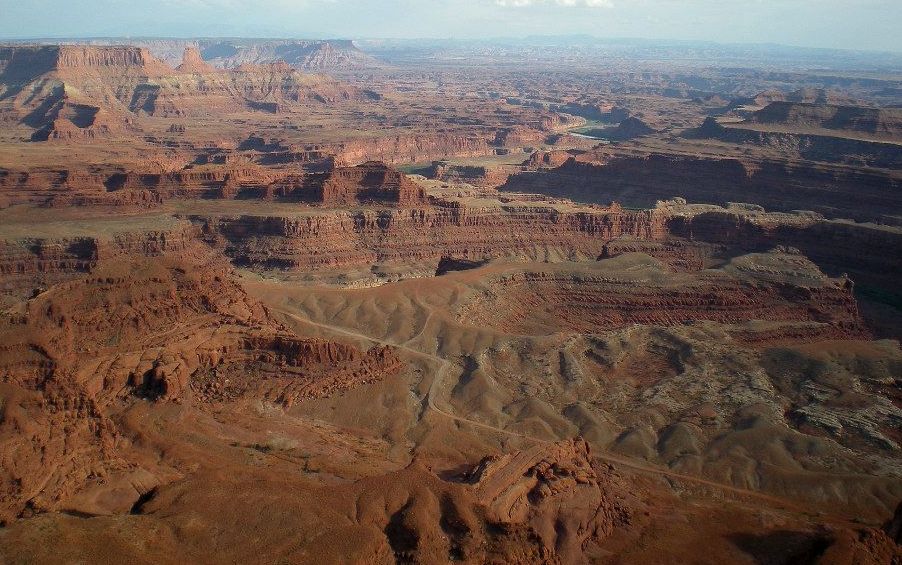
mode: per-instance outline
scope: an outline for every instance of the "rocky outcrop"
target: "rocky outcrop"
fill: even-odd
[[[593,460],[587,443],[581,439],[574,439],[485,458],[463,477],[463,482],[442,480],[420,460],[416,459],[405,469],[388,475],[368,478],[348,487],[339,487],[335,494],[351,497],[354,521],[379,529],[384,535],[362,560],[394,560],[401,563],[461,562],[466,563],[588,563],[593,550],[619,529],[629,527],[633,510],[625,500],[625,487],[610,468]]]
[[[629,523],[629,513],[607,493],[610,479],[604,476],[611,471],[602,468],[592,460],[589,443],[580,438],[485,459],[469,474],[478,498],[486,507],[486,516],[490,522],[503,525],[508,528],[527,527],[535,534],[543,556],[566,563],[576,563],[585,560],[584,550],[589,543],[601,541],[611,535],[616,529]]]
[[[370,160],[377,160],[392,164],[428,161],[443,157],[454,156],[462,157],[492,154],[491,140],[486,136],[454,134],[427,134],[408,134],[343,142],[333,146],[329,149],[335,156],[336,161],[343,164],[352,164]]]
[[[287,406],[304,398],[320,397],[390,376],[401,370],[401,362],[392,350],[380,347],[365,352],[346,344],[297,337],[274,320],[263,306],[249,298],[225,271],[214,266],[174,257],[161,257],[151,261],[125,259],[102,265],[88,276],[55,285],[28,301],[21,312],[0,316],[0,372],[5,401],[0,426],[0,519],[4,522],[36,512],[69,508],[94,476],[121,476],[122,470],[133,469],[113,416],[144,398],[151,401],[200,404],[254,398]],[[101,513],[130,508],[156,481],[152,475],[140,483],[149,486],[127,490],[129,500],[121,501],[114,481],[108,485],[106,500],[114,505],[93,510]]]
[[[24,298],[53,284],[82,276],[93,271],[103,262],[112,262],[138,257],[148,258],[183,254],[196,249],[197,229],[189,225],[182,225],[169,230],[130,231],[112,234],[108,237],[94,236],[79,236],[54,238],[34,237],[0,240],[0,292],[5,295]]]
[[[578,101],[563,103],[549,103],[515,97],[504,98],[508,104],[534,107],[581,117],[591,120],[616,123],[629,118],[629,111],[612,102],[588,102]]]
[[[897,564],[902,561],[902,538],[900,538],[900,522],[902,522],[902,504],[900,504],[894,515],[883,528],[837,529],[829,532],[827,536],[827,547],[816,562],[825,565],[829,564],[858,565],[885,563]]]
[[[902,231],[897,227],[826,220],[816,215],[802,213],[794,214],[769,213],[757,207],[734,204],[726,208],[698,205],[678,203],[662,203],[659,212],[667,217],[667,233],[691,241],[729,247],[734,252],[764,251],[778,245],[790,246],[799,250],[825,270],[835,275],[850,273],[855,281],[871,288],[896,294],[896,281],[902,270],[902,262],[895,251],[902,243]]]
[[[167,66],[152,56],[148,50],[139,47],[121,46],[103,47],[64,45],[52,49],[56,49],[56,70],[67,70],[103,68],[132,69],[139,70],[149,76],[159,76],[171,72],[171,68]]]
[[[527,145],[541,144],[545,141],[546,134],[526,127],[519,126],[515,127],[502,129],[497,132],[494,140],[493,145],[501,147],[517,147]]]
[[[215,72],[215,68],[204,61],[199,50],[195,47],[190,46],[185,48],[182,63],[176,68],[177,72],[196,74],[209,74]]]
[[[52,105],[41,115],[33,113],[28,117],[37,125],[41,125],[40,129],[34,132],[31,137],[31,141],[87,141],[113,137],[126,131],[129,122],[122,116],[113,114],[97,106],[72,102],[68,96],[64,94],[58,99],[52,100]]]
[[[584,133],[589,136],[616,141],[624,141],[658,132],[636,116],[632,116],[620,122],[617,126],[590,130]]]
[[[564,164],[577,153],[573,151],[557,150],[551,151],[535,151],[530,156],[522,165],[525,170],[534,171],[543,168],[555,168]]]
[[[653,257],[667,265],[669,269],[679,272],[691,272],[700,271],[716,261],[716,257],[722,252],[721,246],[707,244],[699,240],[689,240],[678,237],[655,240],[640,239],[629,236],[624,236],[612,240],[604,245],[598,260],[611,258],[630,253],[639,253]]]
[[[259,155],[252,155],[259,164],[274,165],[297,163],[323,168],[328,168],[336,164],[345,166],[359,164],[369,161],[380,161],[391,165],[430,162],[451,157],[478,157],[505,152],[509,149],[493,146],[498,130],[491,128],[481,128],[475,133],[400,133],[371,138],[312,144],[283,144],[277,140],[265,141],[258,137],[249,138],[242,145],[242,149],[259,151]]]
[[[733,109],[744,106],[751,106],[761,109],[772,103],[809,104],[843,106],[855,106],[861,102],[840,90],[804,87],[788,93],[777,89],[764,90],[751,97],[734,99],[728,106]]]
[[[778,251],[773,253],[750,255],[735,258],[723,269],[680,275],[669,273],[639,256],[625,256],[591,271],[569,271],[565,269],[504,273],[491,280],[483,294],[474,297],[456,313],[462,319],[519,333],[551,333],[562,330],[586,333],[612,330],[634,325],[674,326],[700,320],[709,320],[724,324],[739,324],[753,320],[814,324],[822,338],[855,338],[869,335],[860,315],[848,279],[828,279],[809,261],[800,255]]]
[[[483,166],[455,165],[445,161],[435,161],[422,173],[429,178],[450,183],[465,183],[480,187],[493,188],[504,184],[510,175],[520,171],[522,167],[515,165]]]
[[[374,203],[408,206],[421,205],[426,199],[424,190],[402,173],[380,162],[369,162],[353,167],[338,167],[316,179],[313,183],[320,183],[321,198],[317,202],[330,206],[341,206]]]
[[[30,204],[49,207],[62,206],[123,206],[152,207],[161,203],[165,192],[156,190],[157,185],[166,185],[158,179],[166,179],[165,175],[157,174],[148,176],[158,181],[146,184],[138,182],[128,182],[130,178],[149,178],[142,175],[134,174],[112,173],[105,174],[97,173],[76,172],[68,170],[10,170],[0,169],[0,192],[5,200],[3,207],[19,204]],[[179,186],[186,177],[182,177],[179,182],[170,187],[176,195],[179,191],[186,192],[193,187],[186,181],[187,186]],[[186,180],[197,181],[189,175]]]
[[[302,104],[331,104],[352,101],[369,101],[373,95],[326,76],[302,74],[285,65],[273,64],[241,67],[230,72],[191,76],[155,85],[148,85],[146,92],[137,92],[130,105],[132,111],[142,110],[151,115],[170,116],[185,116],[208,115],[251,110],[278,114],[282,109]]]

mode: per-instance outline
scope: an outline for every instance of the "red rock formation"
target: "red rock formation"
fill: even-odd
[[[215,68],[204,61],[198,48],[190,46],[185,48],[182,63],[176,68],[177,72],[196,74],[208,74],[216,72]]]
[[[329,205],[369,204],[375,203],[404,206],[423,204],[426,198],[423,190],[401,173],[379,162],[368,162],[356,167],[334,167],[323,173],[299,174],[282,170],[273,170],[250,164],[218,165],[167,173],[147,173],[75,174],[68,171],[0,171],[0,191],[8,200],[9,204],[26,203],[45,205],[101,205],[157,203],[170,199],[197,198],[244,198],[279,199]]]
[[[229,218],[193,217],[199,223],[211,244],[224,246],[237,264],[256,267],[310,270],[368,265],[379,262],[413,263],[423,261],[437,264],[443,258],[477,260],[495,257],[513,256],[543,259],[549,255],[598,257],[609,240],[624,235],[647,239],[664,238],[664,218],[648,211],[626,211],[619,207],[564,211],[548,205],[521,206],[505,205],[490,207],[467,206],[456,202],[439,202],[437,206],[387,210],[327,211],[298,218],[245,216]]]
[[[589,136],[617,141],[624,141],[658,132],[640,119],[636,117],[630,117],[620,122],[616,127],[592,129],[584,133]]]
[[[6,60],[6,66],[0,78],[5,81],[28,80],[40,75],[56,71],[69,76],[76,76],[80,73],[91,73],[113,71],[119,72],[125,71],[149,77],[163,76],[172,73],[172,69],[152,56],[147,49],[129,46],[90,46],[68,45],[51,46],[47,45],[24,45],[3,48],[0,52],[0,59]]]
[[[501,147],[522,146],[527,145],[540,144],[544,142],[545,136],[543,132],[533,130],[523,127],[515,127],[501,130],[497,133],[493,144]]]
[[[611,535],[616,529],[629,523],[629,516],[625,509],[614,501],[607,491],[611,483],[606,471],[593,462],[588,443],[580,438],[485,459],[469,474],[478,498],[486,507],[486,516],[489,521],[512,529],[526,527],[536,536],[542,560],[576,563],[585,559],[584,551],[589,543],[601,541]],[[511,556],[515,562],[526,556]]]
[[[159,230],[126,232],[104,237],[25,238],[0,241],[0,289],[5,294],[25,299],[37,289],[42,290],[55,283],[80,277],[95,270],[101,262],[113,262],[138,257],[152,258],[167,255],[196,254],[197,228],[185,225],[169,230]]]
[[[470,484],[442,481],[418,459],[399,472],[384,476],[367,478],[349,487],[339,487],[338,493],[349,491],[355,507],[354,520],[384,532],[383,547],[370,549],[369,562],[385,554],[399,562],[424,563],[454,561],[469,563],[585,563],[595,547],[617,530],[631,524],[631,510],[623,499],[624,487],[607,467],[594,463],[585,440],[577,439],[532,448],[485,459],[469,473]]]
[[[171,68],[154,58],[147,49],[127,46],[97,47],[91,46],[64,45],[57,47],[49,47],[56,50],[56,69],[61,71],[72,70],[114,68],[122,68],[139,70],[149,77],[166,75],[172,72]]]
[[[26,46],[0,51],[6,67],[0,77],[0,85],[10,88],[13,94],[4,98],[0,107],[0,114],[15,115],[25,124],[38,130],[51,129],[56,116],[45,115],[63,101],[75,107],[84,106],[114,116],[126,116],[132,113],[166,116],[206,115],[250,111],[278,112],[283,105],[326,104],[352,100],[371,100],[375,94],[363,91],[325,76],[301,74],[284,63],[243,68],[233,72],[216,72],[202,61],[196,49],[187,49],[185,61],[178,72],[152,57],[146,49],[134,47],[66,46]],[[54,138],[71,138],[71,128],[56,127],[61,133]],[[45,132],[37,136],[37,141],[55,137]]]
[[[667,232],[684,239],[727,247],[735,251],[760,251],[783,245],[799,249],[822,268],[834,275],[850,273],[854,281],[895,294],[899,275],[902,271],[902,260],[896,251],[902,244],[902,231],[895,227],[827,220],[811,214],[789,214],[768,213],[754,207],[735,205],[725,209],[711,206],[690,206],[663,204],[658,212],[668,217]]]
[[[651,154],[637,157],[626,156],[588,155],[569,160],[558,168],[514,175],[500,190],[518,192],[532,192],[584,202],[604,204],[614,201],[633,207],[653,207],[656,201],[679,196],[689,201],[722,204],[739,200],[760,205],[775,211],[814,210],[831,217],[849,217],[861,221],[880,221],[887,211],[902,208],[902,182],[897,175],[885,171],[864,169],[854,170],[839,165],[790,163],[780,160],[748,161]]]
[[[0,316],[0,371],[5,401],[0,426],[0,461],[0,521],[39,511],[65,508],[95,474],[119,473],[129,466],[112,416],[141,398],[196,404],[253,397],[288,405],[300,399],[323,396],[397,373],[402,364],[393,351],[380,347],[364,353],[351,346],[317,339],[301,339],[287,331],[220,269],[201,263],[162,256],[152,261],[121,259],[93,270],[89,276],[55,285],[28,301],[22,313]],[[143,492],[135,488],[125,495],[126,512]]]
[[[260,147],[259,160],[260,164],[274,165],[290,163],[307,163],[319,166],[323,164],[346,166],[360,164],[370,161],[379,161],[392,165],[425,162],[451,157],[472,157],[489,155],[505,150],[491,145],[496,134],[494,128],[476,133],[402,133],[371,138],[312,144],[290,144],[284,145],[275,143],[265,147],[255,143],[251,149]]]
[[[690,272],[699,271],[710,265],[713,259],[721,250],[719,246],[706,244],[700,241],[691,241],[679,238],[669,238],[665,240],[654,240],[640,239],[627,236],[613,239],[603,247],[599,259],[606,259],[629,253],[641,253],[655,258],[668,265],[670,269],[683,272]]]
[[[610,330],[637,324],[667,326],[678,325],[698,320],[709,320],[727,324],[737,324],[752,320],[821,324],[815,331],[823,337],[865,337],[869,334],[860,316],[851,287],[845,279],[827,279],[803,256],[777,253],[736,258],[722,271],[706,271],[693,275],[680,276],[650,269],[635,271],[570,272],[566,271],[512,272],[500,275],[491,281],[488,292],[473,298],[460,309],[458,315],[469,322],[526,334],[537,332],[550,333],[561,330],[586,333]]]
[[[218,115],[250,110],[277,113],[284,107],[302,104],[329,104],[350,101],[365,101],[371,99],[370,95],[356,88],[326,76],[303,74],[283,64],[244,66],[233,71],[209,74],[179,75],[179,79],[155,84],[135,84],[128,100],[120,99],[133,112],[143,112],[155,116],[170,117]]]
[[[125,131],[127,126],[127,120],[121,116],[115,116],[99,107],[81,104],[73,103],[64,96],[44,117],[43,126],[32,135],[32,141],[76,141],[95,140],[103,138],[110,138]]]
[[[341,164],[352,164],[372,160],[377,160],[392,164],[428,161],[449,156],[479,156],[491,153],[490,139],[484,136],[453,134],[407,134],[355,141],[348,141],[336,145],[329,151],[334,153],[336,161]]]
[[[452,165],[445,161],[434,161],[430,167],[422,173],[431,179],[452,183],[465,183],[480,187],[493,188],[504,184],[511,174],[519,172],[520,167],[515,165],[483,166]]]
[[[325,174],[321,187],[322,194],[320,203],[332,206],[338,206],[368,203],[389,203],[401,206],[409,206],[423,204],[425,200],[425,192],[420,186],[410,180],[402,173],[379,162],[368,162],[356,167],[339,167]]]
[[[553,151],[537,151],[531,154],[530,158],[522,164],[526,170],[537,170],[541,168],[556,168],[561,166],[574,156],[572,152],[561,150]]]
[[[828,545],[816,562],[825,565],[859,565],[896,564],[902,562],[902,546],[898,537],[894,538],[891,529],[862,528],[857,530],[849,529],[843,529],[833,530],[826,536]]]

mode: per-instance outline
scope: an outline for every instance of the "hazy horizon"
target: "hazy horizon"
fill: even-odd
[[[758,0],[754,2],[717,2],[713,0],[264,0],[253,3],[241,0],[159,0],[138,5],[117,0],[73,0],[61,5],[53,0],[37,0],[27,3],[0,0],[0,11],[6,15],[0,23],[0,39],[123,37],[185,38],[190,37],[344,39],[514,39],[535,36],[588,35],[602,40],[699,41],[727,44],[775,44],[800,47],[902,52],[902,39],[896,30],[902,19],[902,3],[885,0],[865,0],[855,3],[844,0]]]

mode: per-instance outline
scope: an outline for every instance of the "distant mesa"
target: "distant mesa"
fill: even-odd
[[[360,49],[351,40],[277,40],[255,39],[210,39],[204,40],[182,39],[154,39],[130,40],[131,49],[143,51],[145,58],[152,58],[172,68],[190,64],[179,72],[209,72],[200,68],[201,63],[216,69],[233,69],[245,64],[265,64],[283,60],[293,68],[304,71],[323,72],[381,67],[382,63]],[[112,40],[91,40],[89,44],[76,41],[72,44],[57,46],[77,57],[78,50],[92,51],[96,48],[104,49],[121,46],[114,44]],[[37,65],[41,61],[33,61],[28,67],[33,69],[43,65],[46,73],[47,62]],[[0,59],[4,59],[3,50],[10,48],[0,46]],[[186,61],[186,54],[190,50],[190,61]],[[21,50],[24,46],[12,47]]]
[[[617,126],[604,128],[593,129],[585,132],[587,136],[616,141],[624,141],[658,132],[641,119],[632,115],[620,122]]]
[[[802,88],[788,94],[785,99],[786,102],[790,102],[810,104],[849,105],[860,105],[859,101],[841,92],[828,89],[808,88]],[[772,100],[776,102],[781,100]]]
[[[757,106],[765,106],[773,102],[780,102],[788,100],[786,94],[778,90],[766,90],[753,97],[752,102]]]
[[[147,49],[133,46],[113,46],[103,47],[72,45],[18,45],[14,46],[0,47],[0,81],[9,84],[28,82],[48,73],[59,73],[65,76],[111,72],[126,72],[146,77],[158,77],[171,74],[173,69],[153,56]]]
[[[147,49],[158,58],[172,66],[180,65],[184,58],[183,53],[188,48],[196,50],[203,62],[216,69],[233,69],[246,64],[258,65],[282,61],[299,70],[317,72],[380,67],[381,63],[360,49],[351,40],[286,40],[240,39],[176,40],[135,40],[134,44]]]
[[[611,139],[626,140],[658,132],[640,119],[635,117],[630,117],[621,122],[614,129],[609,136]]]
[[[302,73],[284,60],[244,62],[228,72],[216,68],[204,60],[198,47],[189,45],[184,48],[180,65],[175,69],[154,57],[147,47],[63,45],[24,45],[0,48],[0,114],[34,129],[33,141],[64,140],[87,140],[108,136],[125,127],[137,128],[132,119],[134,115],[166,117],[189,117],[249,111],[279,113],[304,104],[330,104],[348,101],[370,101],[382,97],[378,93],[357,88],[324,75]]]
[[[197,42],[206,61],[220,68],[233,68],[247,63],[259,64],[283,61],[294,68],[310,71],[325,71],[339,69],[352,69],[378,66],[378,62],[372,57],[360,50],[352,41],[342,40],[306,41],[302,40],[290,41],[263,41],[246,40],[238,41]]]
[[[748,123],[792,126],[802,129],[808,128],[838,130],[874,134],[880,136],[902,137],[902,110],[885,108],[872,108],[856,106],[849,106],[804,102],[773,102],[756,112],[749,118]]]
[[[856,106],[867,106],[862,101],[838,91],[820,88],[802,88],[788,93],[777,89],[771,89],[763,91],[751,97],[734,99],[729,105],[729,109],[752,110],[761,109],[773,103],[778,102],[825,105]]]
[[[902,109],[777,101],[749,114],[745,120],[739,121],[709,117],[698,127],[684,130],[681,137],[699,139],[715,139],[729,143],[749,144],[772,148],[796,154],[803,158],[825,162],[893,169],[902,168],[902,151],[898,150],[902,138]]]

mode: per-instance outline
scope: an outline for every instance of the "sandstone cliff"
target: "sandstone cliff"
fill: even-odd
[[[506,256],[539,259],[550,257],[598,257],[607,241],[625,234],[647,239],[664,238],[663,219],[648,211],[630,212],[616,206],[610,208],[567,211],[548,206],[506,205],[486,207],[462,205],[456,202],[439,203],[435,207],[349,211],[324,211],[298,218],[266,216],[214,217],[193,216],[192,220],[201,225],[211,244],[222,247],[236,263],[261,269],[274,268],[302,271],[358,266],[380,263],[410,264],[421,262],[432,264],[433,272],[442,258],[474,260]]]
[[[0,192],[6,199],[7,205],[26,203],[48,206],[135,205],[152,206],[171,199],[212,198],[232,199],[239,198],[272,199],[332,206],[374,204],[408,206],[425,203],[423,190],[401,173],[379,162],[367,162],[357,166],[330,166],[325,172],[299,173],[283,170],[273,170],[251,164],[219,165],[185,169],[168,173],[115,172],[107,174],[73,173],[66,171],[12,171],[0,169]]]

